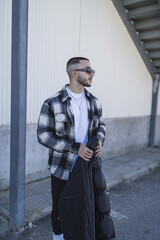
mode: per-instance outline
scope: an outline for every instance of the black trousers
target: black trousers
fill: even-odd
[[[59,196],[65,185],[67,181],[66,180],[62,180],[56,177],[51,174],[51,183],[52,199],[52,210],[51,214],[52,226],[53,231],[56,235],[60,235],[62,232],[60,224],[58,209],[58,202]]]

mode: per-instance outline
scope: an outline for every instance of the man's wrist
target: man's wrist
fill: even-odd
[[[98,136],[97,135],[97,139],[102,143],[102,147],[104,144],[104,140],[106,139],[103,139]]]

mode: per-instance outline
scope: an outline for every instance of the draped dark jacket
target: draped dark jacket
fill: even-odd
[[[71,174],[70,175],[69,179],[60,195],[59,200],[59,214],[61,223],[62,231],[64,235],[64,240],[106,240],[115,239],[115,231],[112,219],[110,215],[110,203],[108,195],[106,193],[106,182],[103,173],[101,169],[101,160],[97,158],[94,154],[90,162],[85,162],[82,158],[78,158]],[[95,151],[98,144],[98,140],[95,136],[88,142],[87,146],[94,151]]]

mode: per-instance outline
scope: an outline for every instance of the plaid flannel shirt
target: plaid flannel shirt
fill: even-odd
[[[73,159],[75,154],[78,154],[80,143],[75,142],[74,125],[74,117],[70,102],[71,99],[68,94],[66,88],[69,85],[65,85],[63,89],[53,96],[48,99],[43,103],[38,121],[37,134],[38,139],[39,143],[49,148],[49,159],[51,159],[51,173],[55,176],[61,179],[66,180],[68,179]],[[88,126],[88,139],[91,139],[91,137],[95,136],[104,143],[105,131],[105,125],[103,121],[102,114],[102,108],[99,100],[90,93],[85,89],[85,91],[87,102],[89,123]]]

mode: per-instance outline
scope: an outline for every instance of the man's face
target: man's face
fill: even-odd
[[[92,79],[94,75],[93,73],[89,73],[80,71],[77,71],[78,76],[77,81],[82,85],[85,87],[91,87],[92,83]],[[82,68],[90,67],[91,69],[91,65],[89,61],[85,60],[81,60],[80,63],[79,69],[84,69]]]

